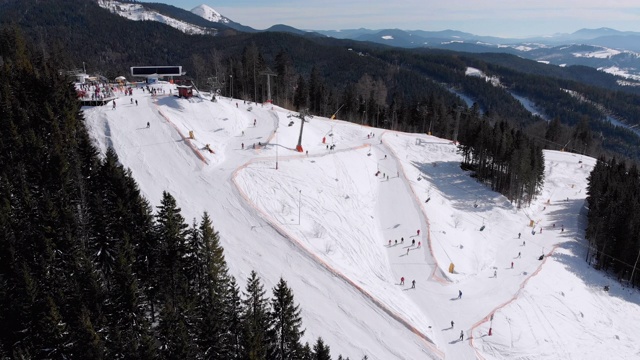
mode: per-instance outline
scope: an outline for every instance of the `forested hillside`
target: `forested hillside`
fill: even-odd
[[[256,272],[250,274],[245,289],[240,289],[229,272],[219,236],[206,212],[200,219],[186,220],[172,195],[165,192],[155,211],[141,195],[136,183],[111,149],[102,160],[89,139],[73,86],[56,70],[62,65],[57,54],[44,57],[13,29],[3,29],[0,35],[0,150],[0,337],[0,358],[27,359],[199,359],[203,358],[226,359],[269,358],[292,359],[330,359],[328,346],[319,337],[313,346],[300,343],[304,330],[294,295],[283,278],[273,289],[265,290]]]
[[[638,122],[640,96],[610,89],[619,89],[610,75],[600,75],[598,82],[577,67],[566,69],[493,54],[485,55],[456,53],[439,50],[405,50],[388,48],[381,45],[319,37],[301,37],[287,33],[269,32],[248,34],[232,31],[216,37],[184,34],[170,27],[154,22],[134,22],[109,13],[92,2],[77,0],[42,1],[6,1],[0,5],[0,23],[17,25],[45,56],[53,49],[65,50],[71,60],[63,69],[80,68],[84,62],[89,72],[102,74],[110,78],[128,73],[130,65],[182,65],[198,86],[207,90],[217,84],[224,94],[259,102],[266,100],[267,95],[265,70],[270,69],[277,73],[272,84],[272,96],[277,104],[290,108],[309,107],[312,113],[329,116],[342,106],[339,117],[347,120],[407,131],[427,131],[425,121],[432,123],[432,133],[446,137],[442,124],[451,121],[456,108],[465,104],[451,90],[464,94],[475,101],[483,116],[491,121],[506,121],[538,139],[541,146],[554,149],[566,149],[593,155],[618,155],[633,159],[640,159],[639,138],[629,131],[613,126],[604,119],[610,114],[631,125]],[[553,134],[554,140],[547,137],[549,123],[533,116],[509,92],[526,97],[563,126],[561,131]],[[499,87],[476,77],[465,76],[465,68],[472,66],[500,79],[503,86]],[[580,79],[592,85],[581,84]]]
[[[590,264],[600,269],[615,273],[618,279],[630,283],[634,286],[639,284],[638,275],[638,260],[640,256],[640,200],[637,195],[640,173],[636,165],[628,166],[614,159],[608,161],[601,157],[590,176],[587,202],[589,209],[588,218],[589,222],[586,232],[586,236],[589,241],[589,253],[586,259]]]

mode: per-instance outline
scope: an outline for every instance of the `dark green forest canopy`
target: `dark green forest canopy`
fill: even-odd
[[[304,332],[299,306],[285,280],[281,279],[268,296],[256,272],[252,272],[245,291],[241,291],[230,274],[219,238],[207,213],[197,223],[187,224],[175,199],[165,192],[155,214],[128,171],[122,167],[115,152],[110,148],[102,158],[91,143],[73,87],[58,70],[61,64],[56,56],[44,56],[26,42],[15,28],[0,29],[0,216],[0,359],[206,359],[247,359],[252,354],[262,354],[262,359],[310,359],[330,353],[320,337],[312,348],[300,340]]]
[[[619,280],[627,281],[634,285],[640,284],[640,278],[637,273],[636,264],[640,251],[640,195],[640,174],[636,165],[629,166],[615,159],[607,160],[600,157],[589,178],[587,204],[589,209],[586,236],[589,242],[589,253],[586,260],[597,268],[615,273]]]

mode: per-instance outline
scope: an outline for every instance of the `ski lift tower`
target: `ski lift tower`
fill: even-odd
[[[457,140],[458,136],[459,128],[460,117],[461,113],[465,108],[461,106],[459,106],[455,109],[456,115],[456,119],[453,137],[453,143],[456,144],[457,144]]]
[[[220,93],[221,88],[225,86],[225,84],[219,81],[217,76],[213,77],[211,77],[207,78],[207,85],[210,87],[212,96],[212,101],[215,101],[215,95],[219,95]]]
[[[267,68],[259,73],[259,75],[262,75],[267,76],[267,81],[268,97],[267,101],[271,103],[273,103],[271,95],[270,82],[270,77],[273,76],[277,76],[277,74],[267,67]]]
[[[288,115],[289,118],[294,117],[301,119],[301,124],[299,137],[297,147],[296,145],[296,149],[299,153],[304,151],[301,144],[303,132],[304,125],[305,121],[305,117],[312,118],[313,116],[309,114],[308,109],[304,109],[300,111],[298,115]]]

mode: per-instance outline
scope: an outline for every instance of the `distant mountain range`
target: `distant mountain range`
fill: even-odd
[[[186,33],[216,35],[226,31],[255,32],[261,31],[284,32],[307,36],[323,36],[369,42],[403,48],[434,48],[473,53],[508,53],[525,58],[559,66],[584,65],[628,79],[640,81],[640,32],[624,32],[609,28],[589,29],[582,29],[570,34],[558,34],[521,39],[484,36],[453,30],[434,31],[389,29],[378,30],[364,29],[330,30],[302,30],[283,24],[275,25],[265,30],[258,30],[235,22],[206,5],[200,5],[189,11],[172,6],[158,3],[133,3],[114,1],[98,0],[99,5],[131,20],[150,20],[163,22]]]
[[[582,29],[570,34],[556,34],[551,36],[522,39],[481,36],[453,30],[435,31],[388,29],[384,30],[354,29],[335,31],[315,31],[321,34],[337,38],[365,41],[403,48],[414,48],[427,47],[474,53],[487,52],[509,53],[529,59],[561,66],[576,65],[584,65],[624,77],[640,80],[640,32],[623,32],[608,28],[599,29]]]

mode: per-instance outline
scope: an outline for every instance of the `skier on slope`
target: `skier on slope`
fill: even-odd
[[[458,299],[461,299],[462,295],[462,291],[460,289],[459,292]]]
[[[417,232],[417,236],[421,235],[420,234],[420,229],[418,229]]]
[[[400,285],[404,285],[404,277],[401,277],[400,281]]]
[[[463,330],[461,330],[459,340],[462,341],[464,340],[464,334]]]
[[[452,319],[451,324],[451,328],[454,328],[454,322]]]
[[[415,280],[412,280],[412,288],[415,288]]]

